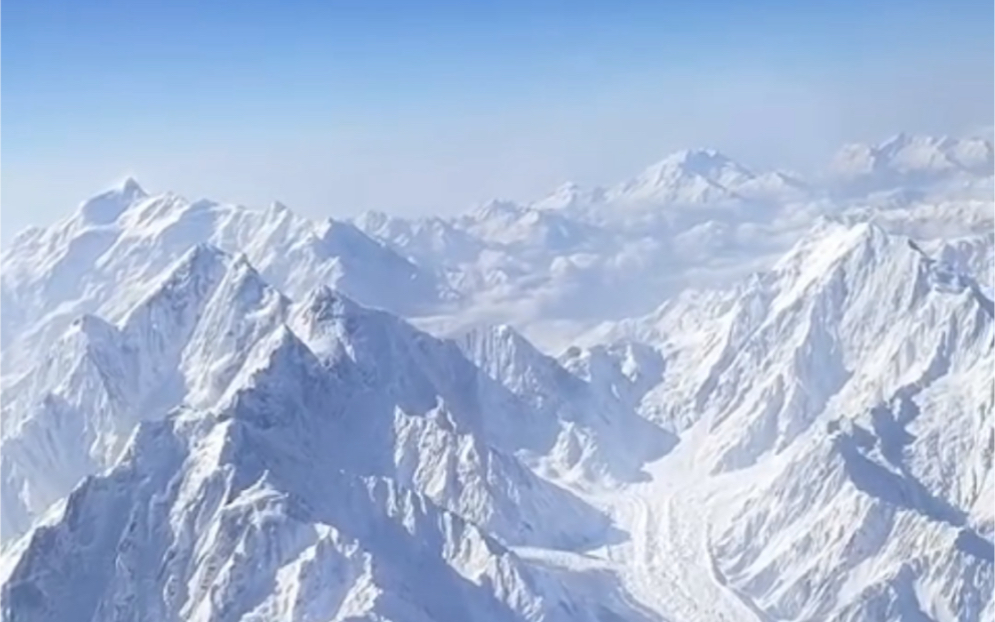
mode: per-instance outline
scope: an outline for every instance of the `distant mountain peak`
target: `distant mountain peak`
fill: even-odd
[[[918,135],[901,132],[877,144],[863,143],[851,143],[843,146],[831,160],[829,174],[837,184],[843,183],[853,191],[862,193],[899,187],[914,187],[962,176],[991,176],[995,163],[992,156],[992,146],[990,142],[977,138],[962,139],[943,136]]]
[[[325,284],[321,284],[311,290],[307,295],[302,305],[312,321],[317,321],[359,313],[362,308],[357,304],[339,291]]]
[[[715,149],[684,149],[668,156],[647,168],[636,177],[613,188],[609,193],[612,199],[624,201],[649,202],[664,204],[699,204],[740,199],[736,187],[756,178],[751,171]]]
[[[127,208],[149,196],[132,177],[127,177],[112,186],[81,204],[78,210],[79,218],[88,224],[101,225],[109,224],[115,221]]]
[[[717,165],[722,165],[733,163],[731,159],[716,149],[710,148],[689,149],[677,150],[663,159],[659,163],[673,166],[677,165],[692,170],[698,170]]]
[[[110,189],[119,192],[123,194],[136,195],[144,197],[149,196],[133,176],[127,176],[122,179]]]
[[[490,218],[506,216],[511,216],[516,217],[522,213],[523,206],[514,201],[508,199],[494,198],[482,204],[476,211],[479,216],[483,218]]]

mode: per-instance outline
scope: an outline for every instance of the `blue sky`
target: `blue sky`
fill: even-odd
[[[991,0],[786,2],[680,1],[392,2],[372,0],[265,2],[6,0],[2,20],[2,218],[4,239],[29,224],[46,224],[119,177],[132,173],[149,189],[261,205],[277,199],[313,215],[349,215],[371,208],[402,213],[452,212],[495,196],[529,199],[569,179],[588,184],[616,181],[680,147],[715,146],[750,164],[806,169],[816,166],[843,140],[878,140],[898,131],[962,133],[993,124],[993,8]]]

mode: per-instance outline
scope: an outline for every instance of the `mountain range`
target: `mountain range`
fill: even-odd
[[[587,191],[572,183],[531,204],[497,200],[457,217],[405,218],[370,212],[354,219],[312,221],[277,203],[263,210],[146,192],[132,179],[86,201],[59,223],[19,234],[2,257],[2,429],[0,433],[0,607],[4,621],[122,620],[659,621],[995,621],[994,357],[992,149],[984,140],[900,136],[879,145],[845,146],[828,173],[810,181],[781,171],[756,172],[713,150],[680,151],[616,186]]]

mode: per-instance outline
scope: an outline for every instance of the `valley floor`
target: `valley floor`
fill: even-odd
[[[710,479],[695,468],[694,454],[695,442],[682,442],[671,454],[645,466],[646,481],[629,485],[618,491],[586,497],[610,516],[621,534],[610,544],[582,552],[573,552],[531,548],[515,549],[522,557],[534,562],[575,572],[617,577],[624,591],[656,617],[667,622],[766,622],[770,619],[746,598],[728,585],[715,567],[708,548],[708,524],[705,508],[721,508],[723,491],[742,489],[732,480],[737,474]]]

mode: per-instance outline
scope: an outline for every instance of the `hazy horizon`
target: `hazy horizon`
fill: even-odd
[[[993,122],[992,5],[978,2],[844,4],[815,8],[776,2],[710,5],[633,3],[623,9],[584,2],[558,8],[516,2],[488,9],[443,2],[329,7],[309,2],[288,7],[248,6],[236,14],[187,2],[154,8],[109,1],[96,8],[43,0],[6,5],[4,177],[3,240],[31,224],[46,225],[117,179],[132,174],[148,189],[254,205],[280,200],[306,215],[347,216],[371,209],[401,214],[452,213],[493,198],[535,199],[567,180],[589,185],[617,182],[680,147],[714,147],[749,165],[809,171],[818,167],[845,141],[876,142],[898,132],[963,135],[990,128]]]

